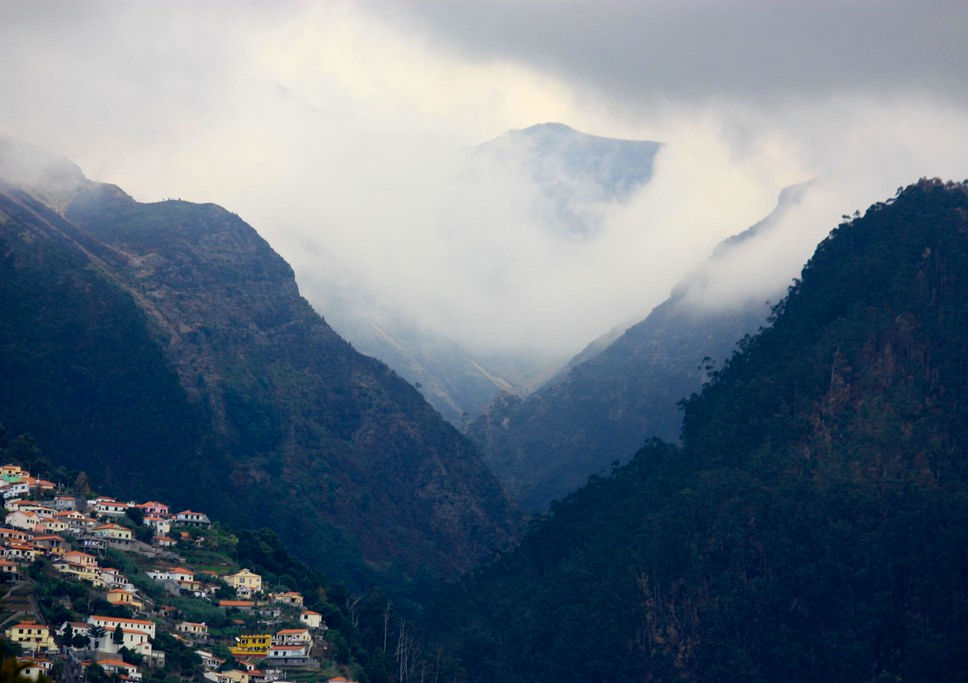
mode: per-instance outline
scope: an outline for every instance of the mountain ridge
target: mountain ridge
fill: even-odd
[[[766,299],[778,298],[782,289],[763,288],[762,296],[707,308],[694,305],[692,294],[706,287],[712,276],[708,273],[718,261],[741,251],[748,241],[768,232],[798,206],[814,183],[810,182],[782,189],[775,208],[767,217],[740,233],[719,243],[705,263],[676,283],[670,295],[645,318],[627,327],[601,349],[586,348],[550,381],[526,398],[498,397],[466,431],[484,453],[485,459],[525,509],[541,512],[549,502],[580,486],[589,475],[603,472],[614,461],[627,459],[647,437],[656,436],[669,441],[677,441],[681,419],[676,404],[699,388],[708,375],[710,361],[722,362],[732,351],[737,341],[766,322],[770,307]]]
[[[964,676],[968,580],[968,461],[965,448],[968,419],[968,361],[962,351],[968,335],[968,184],[922,180],[838,227],[822,242],[760,333],[746,338],[734,354],[685,405],[681,448],[652,439],[628,463],[552,505],[517,548],[444,593],[428,620],[439,637],[460,653],[474,680],[948,680]]]
[[[500,486],[480,460],[473,446],[442,420],[417,391],[379,361],[358,354],[332,330],[299,293],[290,267],[244,220],[217,206],[174,201],[140,204],[116,188],[87,181],[72,189],[61,215],[48,209],[45,220],[57,223],[68,240],[51,233],[52,248],[70,251],[78,273],[101,273],[79,293],[50,273],[9,217],[2,226],[11,262],[7,272],[14,287],[31,263],[31,275],[51,289],[83,298],[106,289],[104,279],[128,298],[138,313],[125,314],[125,329],[138,327],[158,372],[175,372],[183,415],[169,427],[186,431],[188,441],[136,466],[170,479],[165,495],[182,502],[206,501],[210,491],[220,491],[214,511],[232,522],[251,522],[253,506],[269,504],[261,513],[300,555],[338,578],[358,581],[371,569],[407,582],[420,574],[453,575],[505,545],[517,531],[517,515]],[[79,469],[88,468],[114,490],[137,487],[137,480],[101,470],[118,458],[78,452],[63,442],[49,449],[51,427],[29,417],[29,405],[59,400],[47,389],[22,406],[0,400],[1,418],[13,429],[33,432],[44,447]],[[37,310],[22,309],[13,317],[8,347],[20,354],[17,334],[36,322]],[[71,366],[68,349],[51,340],[46,344],[57,366]],[[123,433],[125,425],[112,419],[118,407],[99,404],[97,418]],[[31,193],[8,184],[2,198],[10,208]],[[165,460],[195,474],[196,482],[175,480]],[[43,375],[50,368],[26,363],[15,367],[25,377]],[[132,410],[152,411],[132,386]],[[90,391],[98,391],[99,375],[92,376]],[[99,323],[109,329],[117,313]]]

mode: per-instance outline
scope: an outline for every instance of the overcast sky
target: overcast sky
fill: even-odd
[[[484,352],[542,350],[565,356],[616,324],[647,312],[721,240],[767,215],[781,187],[819,176],[824,182],[769,250],[729,272],[744,286],[720,289],[754,297],[786,283],[841,214],[863,208],[923,175],[968,178],[968,2],[453,2],[296,3],[0,1],[0,130],[44,145],[75,160],[91,178],[116,183],[143,202],[172,197],[220,203],[252,223],[294,266],[303,291],[323,314],[339,306],[367,307],[384,320],[403,317]],[[604,207],[605,227],[592,241],[561,241],[532,215],[535,188],[514,173],[465,173],[462,148],[541,121],[560,121],[592,134],[663,141],[653,182],[626,204]]]

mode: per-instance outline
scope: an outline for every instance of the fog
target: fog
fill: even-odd
[[[0,130],[67,155],[93,179],[116,183],[142,202],[173,197],[221,204],[253,224],[293,266],[304,295],[340,329],[348,329],[355,317],[391,326],[402,321],[455,340],[474,352],[566,357],[616,324],[645,314],[706,259],[719,241],[768,215],[782,187],[819,177],[821,182],[765,236],[719,265],[696,305],[720,307],[781,290],[840,217],[884,198],[921,176],[968,177],[968,124],[964,72],[964,12],[955,3],[891,4],[858,3],[819,20],[832,3],[791,3],[779,14],[763,4],[654,3],[644,6],[538,3],[519,10],[431,4],[175,3],[168,4],[7,2],[0,4]],[[580,238],[563,233],[533,177],[513,154],[498,160],[469,155],[469,149],[508,130],[556,120],[588,133],[662,142],[651,181],[626,200],[604,201],[578,177],[562,177],[597,227]],[[823,34],[839,17],[854,29]]]

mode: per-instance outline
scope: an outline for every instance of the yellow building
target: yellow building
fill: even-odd
[[[28,476],[28,473],[19,466],[12,464],[8,464],[6,465],[0,466],[0,476]]]
[[[225,576],[224,580],[235,589],[238,597],[247,597],[262,591],[262,577],[259,575],[247,569],[243,569],[237,573]]]
[[[204,623],[183,621],[176,624],[176,629],[180,632],[191,637],[200,638],[206,638],[208,635],[208,626]]]
[[[271,634],[250,634],[238,636],[236,647],[230,648],[231,654],[239,656],[266,656],[271,645],[272,638]]]
[[[95,535],[108,540],[119,542],[129,542],[133,540],[133,534],[131,529],[115,524],[107,524],[96,527],[94,530]]]
[[[56,560],[53,565],[56,570],[76,577],[79,579],[90,582],[94,586],[99,588],[104,586],[98,567],[96,566],[78,564],[64,560]]]
[[[57,647],[53,637],[48,627],[44,625],[30,622],[21,622],[7,629],[5,633],[7,638],[22,646],[25,650],[34,651],[56,651]]]
[[[274,602],[292,606],[302,607],[304,604],[303,596],[298,592],[292,591],[287,592],[270,594],[270,599]]]
[[[53,533],[61,533],[69,530],[69,524],[61,519],[54,517],[44,519],[42,526],[47,531]]]
[[[137,598],[136,594],[130,591],[119,589],[112,589],[107,591],[106,600],[112,604],[126,606],[136,609],[140,609],[144,606]]]

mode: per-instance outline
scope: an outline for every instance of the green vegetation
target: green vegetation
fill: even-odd
[[[608,478],[594,478],[539,520],[517,549],[448,590],[428,613],[427,626],[460,655],[473,680],[961,680],[968,674],[968,472],[968,354],[968,185],[922,181],[835,230],[821,245],[762,333],[744,340],[739,351],[685,407],[681,448],[654,440]]]
[[[205,622],[211,637],[224,642],[205,645],[221,658],[233,661],[226,647],[237,635],[303,627],[297,616],[305,608],[319,612],[325,625],[326,654],[320,670],[295,676],[295,680],[317,680],[318,676],[346,675],[365,683],[390,683],[400,670],[397,651],[401,634],[412,649],[408,659],[430,672],[431,659],[419,655],[413,628],[379,589],[359,596],[294,557],[274,530],[267,529],[235,531],[216,522],[207,528],[188,527],[174,549],[180,559],[178,563],[192,569],[201,584],[219,586],[212,600],[186,594],[174,595],[145,572],[175,563],[116,548],[106,548],[100,566],[117,568],[156,609],[164,605],[174,610],[174,617],[134,613],[130,607],[108,603],[103,590],[54,569],[49,559],[41,556],[26,568],[27,585],[20,590],[35,599],[44,622],[55,627],[68,621],[84,622],[90,614],[154,619],[159,626],[153,647],[166,653],[164,668],[142,667],[145,682],[168,683],[198,679],[202,673],[201,660],[190,647],[172,636],[171,630],[177,621]],[[283,610],[282,618],[270,626],[259,613],[218,608],[217,599],[235,599],[235,592],[207,570],[222,576],[246,567],[263,577],[264,593],[296,591],[304,596],[304,608],[271,606]],[[35,442],[29,434],[10,439],[0,423],[0,462],[24,465],[22,444]],[[69,627],[60,641],[85,648],[89,640]],[[21,653],[18,645],[0,640],[0,658]],[[106,631],[95,628],[98,637],[121,643],[121,628]],[[122,648],[120,653],[124,661],[142,666],[142,656]],[[42,451],[34,445],[25,452],[36,462],[50,462]],[[88,669],[89,680],[114,680],[98,667]],[[450,660],[435,661],[433,671],[447,673]],[[134,526],[140,512],[116,520]],[[65,487],[59,493],[76,495],[79,490]],[[84,478],[85,488],[92,484]]]
[[[159,497],[180,509],[194,507],[237,527],[272,527],[304,560],[359,589],[378,582],[401,594],[419,589],[420,582],[443,575],[455,576],[509,541],[516,530],[517,514],[473,447],[424,401],[420,394],[380,362],[357,353],[300,297],[291,268],[250,226],[221,207],[176,201],[141,204],[115,187],[89,182],[62,160],[38,160],[75,179],[79,187],[56,212],[27,190],[0,181],[0,419],[15,433],[30,432],[64,474],[57,481],[74,482],[66,473],[81,473],[117,499]],[[149,540],[149,531],[132,518],[139,540]]]
[[[58,231],[68,227],[54,212],[26,199],[29,210],[0,192],[0,215],[8,216],[0,225],[0,329],[0,419],[16,433],[27,432],[38,439],[12,445],[15,459],[49,472],[63,484],[68,470],[92,469],[104,490],[129,490],[133,496],[150,489],[170,500],[183,500],[192,492],[193,480],[182,476],[200,450],[200,414],[190,403],[131,296],[110,282]],[[39,441],[56,462],[38,462],[32,450]],[[130,467],[135,459],[154,463],[151,472]]]

